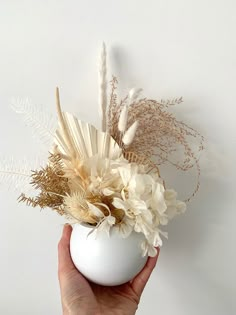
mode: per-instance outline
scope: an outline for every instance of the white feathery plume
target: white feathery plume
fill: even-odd
[[[124,133],[126,129],[128,116],[128,106],[126,105],[125,104],[120,114],[118,125],[118,128],[121,133]]]
[[[8,188],[12,188],[14,190],[21,191],[23,190],[29,192],[34,191],[34,189],[30,184],[32,171],[30,170],[37,168],[43,162],[38,159],[39,158],[31,159],[27,159],[25,158],[20,160],[12,157],[6,158],[8,157],[1,157],[0,160],[0,183],[7,183]]]
[[[107,71],[106,62],[106,47],[104,42],[103,42],[101,54],[99,64],[99,108],[99,112],[101,117],[102,123],[102,131],[106,132],[106,120],[107,96],[107,86],[106,75]]]
[[[33,132],[37,138],[40,138],[47,148],[53,144],[54,135],[56,128],[56,120],[42,107],[33,105],[28,98],[23,99],[17,98],[11,98],[11,107],[16,113],[21,115],[26,125],[31,127]]]
[[[138,125],[138,121],[135,121],[129,128],[125,133],[122,139],[122,141],[124,144],[124,145],[128,146],[132,143],[136,133]]]
[[[142,88],[132,88],[129,92],[129,103],[131,104],[135,102],[139,96],[140,94],[143,90]]]

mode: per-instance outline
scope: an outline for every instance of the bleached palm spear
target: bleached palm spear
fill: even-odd
[[[63,138],[68,149],[68,158],[75,159],[77,156],[75,145],[71,136],[70,135],[70,127],[66,120],[65,119],[64,115],[62,112],[60,102],[59,90],[57,86],[56,91],[56,101],[58,118],[60,127],[62,132]]]

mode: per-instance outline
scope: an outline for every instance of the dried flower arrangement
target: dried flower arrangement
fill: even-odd
[[[119,102],[116,94],[117,80],[114,76],[111,81],[111,91],[109,101],[107,96],[106,65],[106,50],[103,44],[99,72],[99,103],[102,131],[89,124],[81,121],[69,113],[62,112],[58,87],[56,91],[56,95],[58,119],[58,127],[55,134],[48,132],[54,143],[46,167],[31,172],[31,185],[40,193],[35,197],[29,197],[22,193],[18,199],[33,207],[39,206],[41,208],[49,207],[73,221],[79,223],[83,222],[92,225],[97,233],[105,230],[108,234],[111,228],[117,229],[122,237],[128,237],[132,231],[144,234],[145,240],[142,244],[143,255],[156,256],[156,246],[162,246],[160,235],[168,236],[160,228],[176,215],[184,212],[186,208],[185,202],[178,200],[176,192],[172,189],[167,189],[164,182],[159,173],[159,166],[167,161],[177,168],[186,171],[196,165],[198,172],[198,182],[192,196],[198,191],[200,170],[196,153],[191,148],[191,138],[198,139],[198,151],[203,150],[203,137],[196,131],[177,119],[168,111],[168,107],[182,102],[182,98],[160,102],[140,97],[142,89],[132,89],[126,97]],[[181,149],[184,157],[176,161],[172,159],[173,153]],[[184,201],[189,201],[191,197]]]

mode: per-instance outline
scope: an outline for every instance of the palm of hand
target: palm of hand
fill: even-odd
[[[134,314],[137,309],[139,301],[139,297],[138,296],[133,289],[130,283],[125,284],[120,286],[112,287],[105,287],[94,284],[91,284],[92,289],[97,300],[99,309],[101,314]]]
[[[133,281],[119,286],[111,287],[102,286],[89,282],[74,266],[69,253],[69,243],[71,232],[71,226],[65,226],[62,238],[59,244],[59,278],[61,290],[63,311],[64,315],[70,314],[93,315],[103,314],[104,315],[132,315],[136,312],[141,294],[157,261],[157,257],[153,258],[149,258],[146,265],[139,275],[134,278]]]

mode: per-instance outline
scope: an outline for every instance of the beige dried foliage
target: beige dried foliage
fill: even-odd
[[[63,167],[61,160],[60,155],[56,154],[50,154],[49,158],[49,162],[47,166],[40,169],[32,171],[31,178],[31,185],[37,190],[39,190],[39,194],[35,197],[29,197],[22,193],[18,198],[19,202],[24,202],[28,205],[34,207],[39,206],[40,208],[44,208],[49,207],[57,211],[60,215],[64,215],[65,213],[63,209],[63,198],[69,191],[68,179],[64,177]]]

